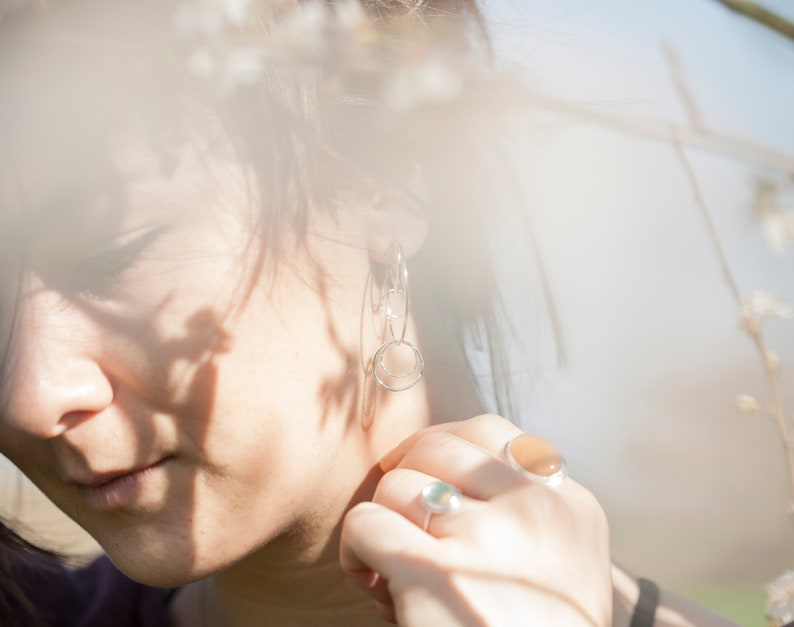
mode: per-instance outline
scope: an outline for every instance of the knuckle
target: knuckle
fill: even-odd
[[[396,469],[386,472],[381,479],[376,487],[372,500],[373,502],[378,503],[390,500],[387,495],[399,490],[402,485],[406,482],[411,472],[401,468]]]
[[[427,456],[432,456],[436,454],[440,448],[444,448],[452,446],[457,446],[460,440],[457,436],[447,432],[428,432],[421,435],[413,447],[406,455],[403,461],[410,463]]]
[[[367,526],[368,521],[375,515],[375,509],[371,503],[367,502],[361,502],[352,507],[345,515],[343,519],[343,536],[347,536],[358,533]]]
[[[606,513],[602,506],[594,494],[580,484],[576,484],[576,500],[577,508],[593,523],[604,529],[608,528],[608,522]]]
[[[515,424],[500,415],[491,413],[485,413],[472,418],[465,422],[472,424],[475,428],[489,429],[501,427],[515,427]]]

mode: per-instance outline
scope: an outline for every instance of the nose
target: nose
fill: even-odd
[[[51,438],[56,437],[85,418],[100,412],[113,402],[113,388],[98,358],[97,334],[98,324],[90,315],[64,300],[58,293],[40,286],[22,293],[18,306],[15,328],[10,349],[7,402],[2,418],[9,426],[39,438]]]

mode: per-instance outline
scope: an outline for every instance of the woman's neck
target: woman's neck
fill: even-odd
[[[337,557],[307,566],[297,566],[243,573],[236,567],[204,581],[201,598],[207,627],[242,627],[268,625],[299,627],[314,625],[340,626],[361,625],[382,625],[383,621],[377,613],[372,600],[350,582],[341,570]]]
[[[172,604],[171,615],[177,627],[242,627],[268,625],[299,627],[314,625],[340,626],[355,625],[383,625],[372,600],[353,584],[342,571],[338,558],[339,532],[342,524],[338,521],[330,530],[321,523],[305,526],[280,536],[263,548],[220,573],[183,587]],[[368,474],[343,511],[357,502],[371,498],[381,474],[377,466]],[[341,517],[329,513],[330,522]]]

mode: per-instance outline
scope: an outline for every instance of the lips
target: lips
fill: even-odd
[[[88,506],[98,510],[108,511],[127,508],[133,505],[146,484],[154,474],[161,470],[168,457],[151,464],[129,469],[96,473],[73,480],[72,483],[76,484],[84,497]]]

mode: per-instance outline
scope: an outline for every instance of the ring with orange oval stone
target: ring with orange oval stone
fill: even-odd
[[[559,485],[567,476],[567,470],[564,458],[551,443],[539,436],[531,434],[520,434],[507,442],[504,451],[505,459],[509,465],[531,479],[552,487]]]

